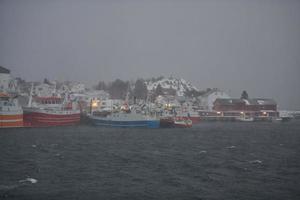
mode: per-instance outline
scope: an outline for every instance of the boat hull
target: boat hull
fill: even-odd
[[[129,121],[123,120],[112,120],[103,118],[95,117],[90,117],[91,122],[95,125],[98,126],[112,127],[129,128],[159,128],[160,124],[160,121],[158,120],[127,120]]]
[[[191,120],[193,124],[199,124],[201,121],[200,115],[197,113],[180,113],[175,116],[178,117],[179,117],[186,120]]]
[[[177,128],[191,128],[193,123],[192,124],[192,120],[178,117],[176,119],[175,117],[174,123],[174,127]]]
[[[172,117],[167,117],[165,118],[161,118],[160,121],[160,127],[163,128],[173,128],[174,126],[174,118]]]
[[[0,128],[6,128],[19,127],[23,127],[23,113],[21,112],[16,112],[12,113],[8,112],[0,112]]]
[[[175,123],[174,126],[176,128],[190,128],[193,126],[190,124],[185,124],[179,123]]]
[[[80,111],[46,111],[40,110],[42,111],[34,110],[27,111],[29,110],[25,111],[24,112],[24,125],[28,127],[37,127],[58,126],[64,126],[75,125],[79,123],[80,121]]]

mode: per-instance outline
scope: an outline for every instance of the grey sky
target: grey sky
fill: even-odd
[[[117,78],[127,80],[142,77],[147,78],[158,75],[181,77],[188,80],[201,89],[209,87],[218,87],[230,92],[232,96],[239,97],[242,90],[247,90],[250,97],[265,97],[274,98],[279,104],[280,108],[293,109],[300,109],[300,1],[294,0],[249,0],[165,1],[91,1],[60,0],[48,1],[29,1],[0,0],[0,65],[11,69],[14,76],[20,76],[28,80],[41,80],[45,77],[52,79],[65,80],[76,80],[93,85],[99,80],[107,81]]]

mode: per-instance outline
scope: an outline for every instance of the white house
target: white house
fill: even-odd
[[[71,99],[74,100],[82,102],[85,102],[88,106],[92,100],[96,100],[101,101],[109,99],[109,94],[106,92],[102,90],[94,90],[90,91],[87,91],[83,93],[71,93],[70,96]]]
[[[86,89],[84,84],[80,83],[74,83],[71,87],[71,92],[74,93],[84,93]]]
[[[13,91],[16,87],[15,81],[13,79],[10,74],[10,70],[7,69],[1,66],[0,67],[0,91],[4,92]]]
[[[42,83],[38,85],[35,85],[33,93],[34,92],[37,96],[44,97],[55,96],[59,94],[57,93],[56,89],[56,85],[51,85],[43,83]]]
[[[164,107],[179,107],[180,105],[180,103],[174,96],[170,95],[163,95],[165,96],[160,95],[156,97],[155,103],[160,105]]]

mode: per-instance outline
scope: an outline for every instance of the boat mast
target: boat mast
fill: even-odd
[[[33,106],[32,105],[32,101],[33,91],[33,87],[34,85],[32,81],[31,88],[29,97],[28,106],[29,107]]]

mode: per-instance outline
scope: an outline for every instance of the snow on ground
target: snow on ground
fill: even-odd
[[[155,90],[158,85],[160,84],[163,89],[174,89],[176,90],[178,94],[182,94],[183,95],[185,91],[190,91],[194,90],[199,91],[198,89],[189,82],[181,78],[182,79],[172,78],[163,78],[163,79],[156,81],[147,81],[146,83],[148,91]]]

